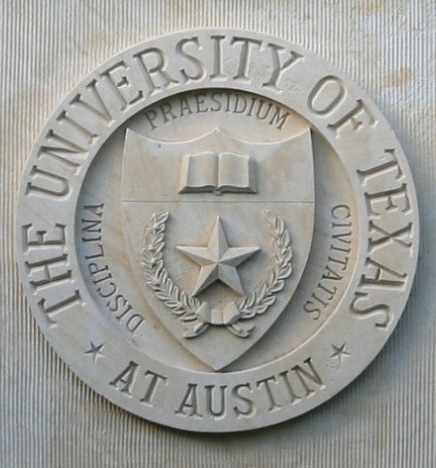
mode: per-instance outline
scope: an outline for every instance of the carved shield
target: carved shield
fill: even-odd
[[[242,355],[262,337],[282,313],[292,313],[290,302],[300,280],[308,258],[312,238],[314,218],[314,181],[311,133],[309,128],[294,137],[281,141],[262,143],[243,141],[218,128],[202,137],[186,141],[160,141],[126,130],[122,183],[122,202],[125,235],[131,263],[146,299],[154,314],[179,342],[200,360],[215,370],[222,369]]]

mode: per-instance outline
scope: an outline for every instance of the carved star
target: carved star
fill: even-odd
[[[244,296],[244,291],[236,267],[246,260],[259,250],[259,247],[229,247],[227,239],[221,221],[220,217],[217,217],[208,242],[207,247],[177,246],[177,249],[196,263],[201,267],[197,281],[192,294],[196,295],[216,281],[219,280],[238,293]]]
[[[96,346],[91,340],[90,344],[91,348],[87,351],[84,353],[87,355],[92,356],[94,363],[96,363],[99,357],[104,357],[102,351],[104,347],[104,343],[100,345]]]
[[[342,360],[346,357],[351,356],[351,354],[345,350],[345,342],[342,346],[338,346],[332,345],[334,352],[331,356],[330,359],[332,359],[336,358],[339,362],[340,363],[342,363]]]

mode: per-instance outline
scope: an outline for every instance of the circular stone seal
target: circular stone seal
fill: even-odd
[[[30,157],[21,190],[18,214],[18,260],[27,296],[40,327],[57,352],[84,381],[115,404],[150,421],[190,431],[225,432],[255,429],[291,419],[316,407],[348,385],[377,355],[398,322],[411,288],[418,253],[418,216],[415,192],[406,159],[391,129],[370,99],[336,69],[300,47],[275,38],[244,31],[213,29],[182,32],[150,40],[118,55],[93,72],[66,97],[44,129]]]

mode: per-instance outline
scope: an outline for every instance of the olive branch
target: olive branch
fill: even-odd
[[[156,296],[176,315],[186,324],[189,330],[184,336],[187,337],[193,337],[200,334],[208,328],[209,324],[202,322],[197,319],[196,312],[199,308],[201,304],[199,300],[189,295],[174,284],[165,267],[163,257],[165,224],[169,216],[168,212],[152,213],[150,226],[145,230],[144,247],[142,253],[142,263],[147,283],[155,292]]]
[[[275,302],[277,293],[283,289],[286,280],[292,272],[292,266],[291,262],[293,255],[289,233],[282,218],[277,217],[271,211],[267,211],[267,216],[270,232],[274,240],[273,245],[275,249],[273,266],[269,269],[266,279],[262,280],[253,292],[246,296],[237,304],[240,312],[240,319],[244,320],[253,318],[256,315],[262,314]]]
[[[142,255],[142,263],[147,283],[154,291],[156,295],[184,324],[187,330],[183,337],[190,338],[198,336],[208,329],[212,322],[205,320],[201,310],[210,306],[206,303],[202,302],[188,294],[177,286],[170,277],[164,265],[163,252],[165,245],[165,226],[169,216],[168,212],[152,213],[151,224],[145,229],[144,244]],[[267,217],[270,232],[273,238],[274,255],[272,267],[268,270],[266,279],[262,280],[253,292],[243,298],[236,304],[237,316],[229,322],[220,324],[225,325],[228,330],[237,336],[245,338],[249,336],[254,326],[246,326],[238,322],[242,320],[247,320],[264,313],[275,302],[277,294],[284,288],[285,282],[292,272],[292,266],[291,262],[293,255],[289,233],[282,218],[281,219],[268,210]]]

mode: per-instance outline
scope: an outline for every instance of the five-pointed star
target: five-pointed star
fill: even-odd
[[[102,351],[104,347],[104,343],[100,345],[96,346],[92,341],[90,342],[91,348],[87,351],[84,353],[87,355],[93,356],[92,357],[95,364],[99,357],[104,357]]]
[[[341,346],[336,346],[332,344],[332,349],[333,347],[334,352],[331,356],[330,359],[337,358],[340,364],[344,358],[352,355],[345,349],[346,344],[345,343]]]
[[[220,218],[217,216],[210,238],[206,247],[177,246],[177,249],[194,261],[201,267],[198,278],[193,291],[194,296],[216,281],[219,280],[241,295],[245,295],[236,267],[259,250],[259,247],[229,247],[227,240]]]

